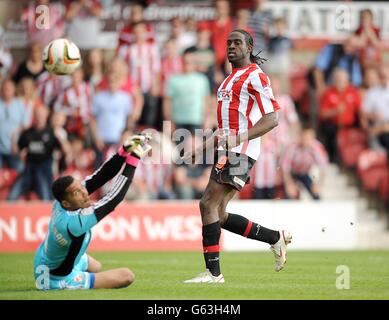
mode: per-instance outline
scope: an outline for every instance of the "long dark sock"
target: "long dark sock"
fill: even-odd
[[[221,231],[220,221],[217,222],[203,226],[202,230],[203,240],[203,251],[206,267],[212,274],[212,275],[216,276],[220,275],[219,252],[219,242]]]
[[[274,230],[268,229],[258,224],[253,222],[242,216],[235,214],[229,213],[226,221],[222,227],[227,230],[234,233],[241,235],[248,238],[264,242],[271,244],[275,244],[280,238],[279,232]]]

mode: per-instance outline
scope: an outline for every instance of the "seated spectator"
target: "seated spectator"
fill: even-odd
[[[313,84],[317,91],[317,96],[320,98],[327,86],[331,84],[333,71],[336,68],[344,69],[348,74],[350,83],[355,86],[358,87],[362,85],[362,72],[357,53],[360,46],[358,38],[356,36],[352,35],[339,44],[332,43],[328,44],[320,51],[313,69]]]
[[[369,67],[365,69],[364,76],[364,83],[362,87],[359,90],[361,98],[361,101],[363,101],[366,93],[372,88],[380,85],[380,79],[379,74],[377,68],[371,67]]]
[[[25,158],[25,167],[17,180],[13,186],[7,199],[12,201],[19,200],[19,197],[31,191],[35,191],[41,200],[52,200],[51,187],[53,181],[52,166],[52,155],[54,149],[62,149],[64,154],[68,154],[69,150],[68,146],[65,141],[59,139],[55,134],[48,122],[49,111],[47,107],[43,106],[34,110],[34,116],[35,120],[33,126],[23,131],[20,136],[17,144],[22,158]]]
[[[132,3],[131,8],[130,17],[128,23],[119,33],[119,39],[118,50],[125,45],[132,45],[135,39],[133,32],[133,26],[134,24],[145,20],[144,15],[144,5],[141,3]],[[155,37],[153,27],[151,23],[146,23],[146,41],[151,43],[155,43]]]
[[[266,64],[267,72],[274,73],[280,73],[289,74],[289,54],[290,50],[293,46],[291,40],[286,36],[285,31],[285,22],[283,18],[278,18],[274,20],[274,27],[275,31],[273,36],[270,37],[268,45],[269,58]]]
[[[83,80],[83,70],[79,67],[71,76],[72,80],[72,84],[59,95],[54,104],[53,108],[54,112],[62,112],[66,114],[67,118],[65,128],[67,132],[69,141],[72,141],[76,139],[80,139],[86,142],[89,137],[87,136],[89,132],[88,125],[90,121],[91,115],[93,92],[93,87],[88,83]]]
[[[345,69],[349,76],[349,82],[356,87],[362,86],[362,71],[358,56],[359,44],[358,39],[354,34],[346,39],[341,43],[331,43],[326,45],[320,52],[316,60],[315,64],[308,73],[308,78],[311,90],[310,91],[310,104],[309,117],[310,125],[315,129],[317,129],[319,118],[319,105],[322,96],[327,87],[333,82],[331,77],[335,68]]]
[[[73,41],[81,50],[89,50],[100,46],[99,42],[100,24],[99,17],[101,17],[102,12],[102,8],[100,0],[73,0],[67,3],[65,18],[67,22],[67,37]]]
[[[37,42],[32,42],[29,46],[27,59],[22,62],[18,67],[12,79],[17,83],[24,77],[30,77],[35,80],[45,71],[42,58],[42,54],[43,48],[41,44]]]
[[[362,126],[368,133],[371,137],[377,139],[380,144],[386,151],[389,158],[389,110],[388,106],[389,96],[389,65],[381,66],[380,73],[381,82],[380,86],[369,89],[366,94],[362,106],[362,118],[361,120]]]
[[[29,77],[25,77],[19,82],[18,89],[18,97],[22,102],[26,109],[28,114],[28,122],[27,126],[30,127],[32,124],[34,119],[33,118],[34,109],[43,106],[43,102],[37,94],[35,87],[34,80]]]
[[[17,153],[17,150],[12,146],[15,146],[19,135],[22,130],[27,127],[29,119],[27,110],[20,100],[15,97],[15,93],[16,91],[14,82],[9,79],[5,79],[2,84],[1,88],[0,107],[0,169],[5,164],[6,167],[20,171],[23,169],[23,165]]]
[[[209,101],[210,91],[208,79],[202,74],[195,71],[195,61],[192,53],[186,53],[183,57],[183,73],[179,75],[175,75],[171,77],[168,83],[163,105],[164,117],[166,121],[172,121],[173,130],[176,129],[184,129],[189,130],[192,134],[197,129],[203,128],[204,123],[207,111],[209,108]]]
[[[94,88],[103,80],[104,71],[103,60],[103,54],[102,50],[98,48],[94,48],[89,51],[87,55],[86,61],[85,72],[85,81],[86,81],[91,84]]]
[[[337,133],[339,129],[353,127],[357,126],[359,124],[358,117],[360,111],[361,103],[359,92],[353,85],[349,83],[348,74],[345,70],[335,68],[333,76],[333,85],[329,86],[323,94],[320,105],[320,132],[323,136],[323,140],[331,162],[336,161],[337,141]]]
[[[65,29],[64,12],[65,7],[61,3],[48,0],[38,0],[34,1],[30,1],[27,7],[25,8],[21,17],[21,21],[25,24],[27,32],[27,38],[28,42],[38,42],[44,47],[50,42],[55,39],[63,37]],[[46,27],[39,27],[38,14],[37,7],[41,5],[48,7],[48,12],[49,16],[42,19],[40,23],[47,23]]]
[[[382,57],[381,53],[380,34],[380,29],[374,25],[373,20],[373,12],[369,9],[365,9],[360,12],[360,24],[358,28],[355,33],[358,37],[360,44],[361,49],[360,50],[359,55],[362,67],[364,68],[373,67],[377,67],[381,63]]]
[[[133,110],[133,103],[131,97],[126,93],[120,90],[121,82],[121,78],[117,74],[112,72],[108,74],[108,90],[103,90],[97,93],[94,97],[92,105],[92,115],[90,124],[93,142],[96,152],[96,169],[103,163],[105,150],[113,145],[117,145],[119,143],[123,131],[129,128],[133,128],[133,120],[132,116]]]
[[[297,199],[299,195],[300,184],[302,184],[308,191],[313,199],[319,200],[322,186],[324,181],[325,171],[328,165],[328,157],[323,146],[315,137],[315,131],[311,128],[304,128],[297,142],[290,145],[286,150],[281,160],[281,165],[285,189],[286,197],[290,199]],[[316,165],[320,171],[319,177],[314,182],[310,175],[311,169]]]

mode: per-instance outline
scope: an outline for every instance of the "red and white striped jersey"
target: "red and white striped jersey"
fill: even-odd
[[[281,161],[281,166],[284,171],[299,174],[305,174],[309,173],[312,167],[316,165],[321,169],[325,169],[328,164],[328,156],[325,150],[323,145],[316,139],[309,148],[305,148],[298,143],[294,143],[287,148],[285,152]]]
[[[265,135],[264,139],[262,140],[261,151],[260,155],[254,166],[254,183],[255,187],[260,188],[271,188],[281,184],[280,172],[279,167],[279,155],[278,155],[276,143],[273,137],[275,135]]]
[[[76,88],[72,87],[68,88],[59,95],[54,104],[54,111],[61,111],[70,116],[77,114],[85,121],[83,122],[88,122],[90,118],[91,114],[93,91],[92,87],[89,83],[83,82]]]
[[[241,68],[234,68],[228,77],[221,84],[217,92],[218,108],[217,106],[218,127],[222,129],[229,134],[238,134],[246,131],[255,125],[264,115],[280,109],[278,104],[274,97],[268,77],[257,64],[252,64]],[[256,161],[260,153],[260,144],[261,138],[257,137],[230,150],[237,153],[245,154]]]
[[[119,48],[118,55],[127,63],[129,70],[129,74],[132,80],[141,88],[143,93],[149,92],[152,86],[153,82],[153,78],[160,72],[161,68],[161,60],[159,52],[157,45],[153,43],[146,42],[142,44],[135,43],[131,45],[125,45]]]
[[[65,88],[71,83],[71,76],[58,76],[50,73],[46,71],[44,72],[37,78],[36,83],[37,94],[42,100],[45,105],[50,106],[60,93],[62,93]]]
[[[66,128],[69,133],[73,133],[82,136],[84,133],[84,125],[88,123],[91,117],[93,90],[93,88],[91,84],[83,82],[76,88],[72,86],[68,88],[59,95],[54,104],[53,108],[55,112],[64,112],[67,117],[67,123]]]

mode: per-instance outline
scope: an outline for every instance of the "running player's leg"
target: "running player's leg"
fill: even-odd
[[[87,271],[89,272],[96,273],[101,272],[102,268],[102,264],[98,261],[89,255],[88,256],[88,264]]]
[[[203,251],[205,263],[207,271],[192,279],[185,281],[187,283],[209,282],[220,283],[225,282],[220,270],[219,253],[219,243],[221,230],[218,212],[218,209],[224,198],[229,193],[229,187],[219,183],[210,178],[210,179],[204,193],[199,205],[200,207],[202,221]]]
[[[114,269],[100,272],[95,274],[94,284],[93,289],[105,288],[121,288],[126,287],[133,283],[135,279],[135,276],[133,272],[127,268],[117,268],[119,269]]]

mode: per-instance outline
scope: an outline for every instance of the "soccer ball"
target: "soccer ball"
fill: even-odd
[[[47,45],[43,51],[43,59],[44,65],[47,71],[54,74],[59,75],[68,75],[72,73],[80,66],[82,61],[79,49],[73,42],[64,38],[56,39],[51,42]]]

